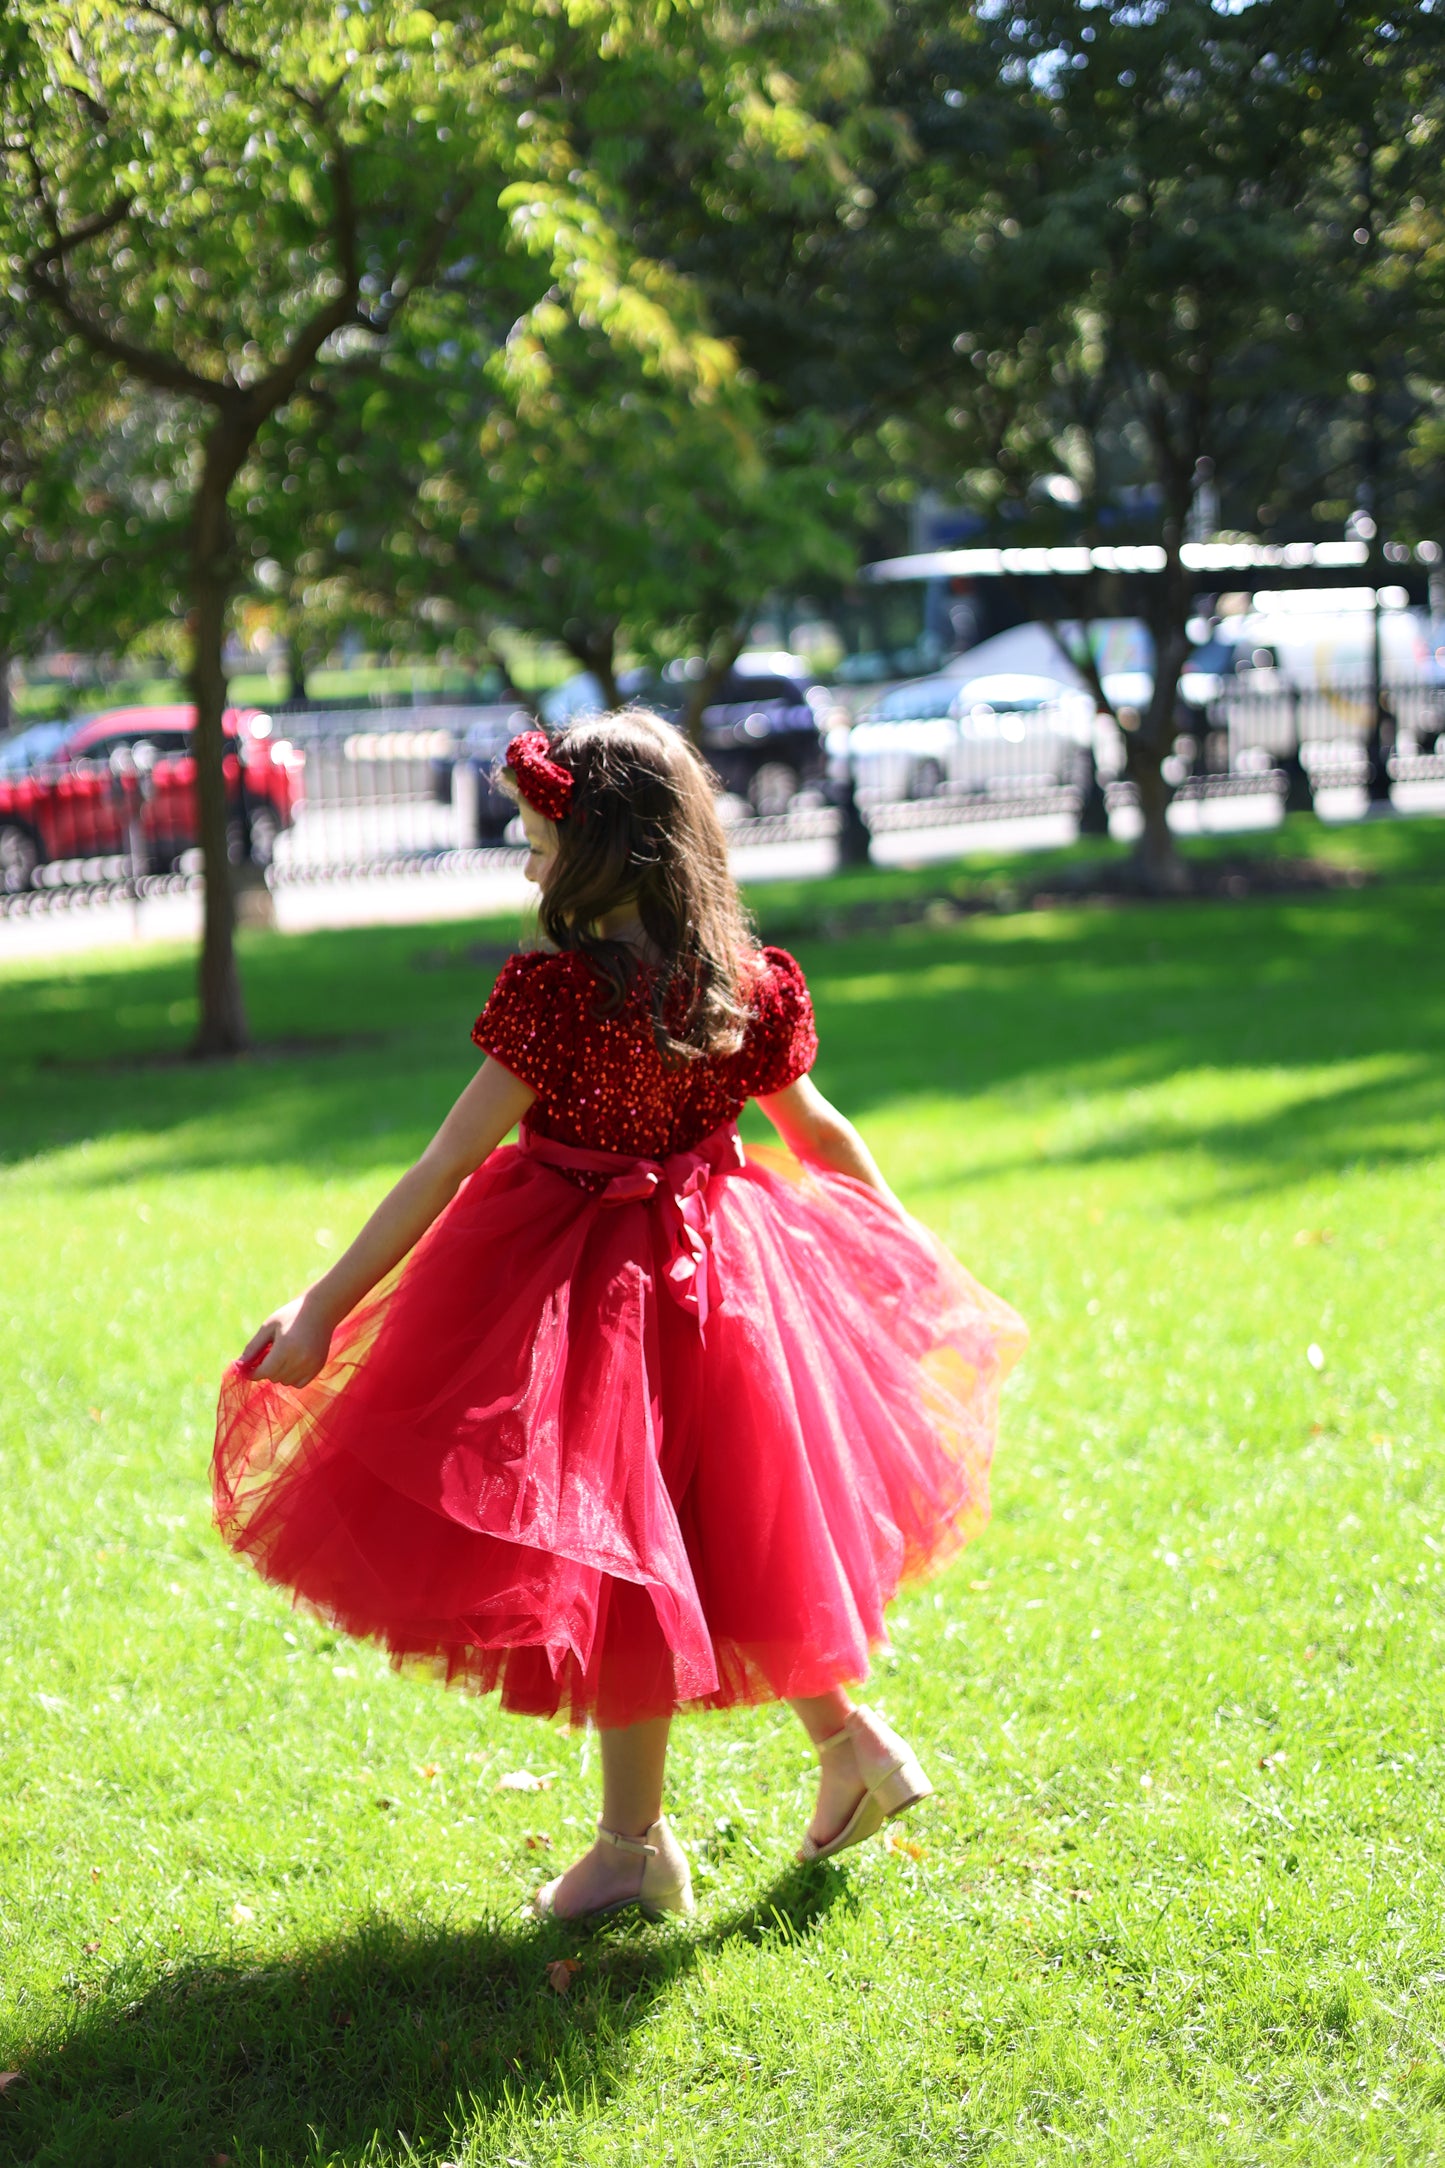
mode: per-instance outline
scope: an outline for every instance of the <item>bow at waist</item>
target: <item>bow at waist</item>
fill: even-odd
[[[599,1191],[588,1190],[603,1207],[655,1201],[662,1210],[668,1247],[663,1276],[672,1297],[704,1326],[710,1307],[720,1306],[722,1293],[713,1283],[710,1186],[711,1178],[740,1170],[747,1162],[736,1124],[729,1122],[690,1150],[655,1159],[572,1146],[536,1133],[524,1123],[519,1132],[520,1151],[570,1178],[580,1174],[608,1177]]]

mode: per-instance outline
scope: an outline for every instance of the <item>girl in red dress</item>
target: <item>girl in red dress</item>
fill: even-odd
[[[661,1813],[668,1727],[676,1709],[787,1698],[820,1754],[820,1792],[801,1856],[826,1858],[862,1840],[931,1789],[913,1752],[845,1689],[865,1676],[899,1582],[941,1561],[984,1522],[1000,1378],[1023,1344],[1023,1327],[895,1200],[859,1135],[808,1079],[818,1043],[803,973],[784,950],[755,948],[732,881],[706,770],[679,734],[643,711],[514,740],[505,773],[520,803],[545,945],[509,960],[472,1034],[486,1058],[427,1149],[325,1276],[265,1320],[223,1382],[213,1471],[221,1532],[266,1575],[345,1629],[500,1697],[507,1709],[595,1722],[601,1741],[602,1813],[597,1844],[534,1900],[537,1912],[570,1919],[640,1902],[647,1910],[692,1910],[686,1859]],[[756,1098],[787,1150],[742,1149],[735,1122]]]

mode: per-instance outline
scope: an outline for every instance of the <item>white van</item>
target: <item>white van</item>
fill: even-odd
[[[1210,638],[1210,658],[1222,676],[1249,680],[1259,687],[1360,693],[1371,681],[1375,593],[1368,587],[1260,592],[1248,598],[1248,608],[1225,612]],[[1427,613],[1410,607],[1405,589],[1386,587],[1380,591],[1381,680],[1387,685],[1442,683],[1445,677]]]

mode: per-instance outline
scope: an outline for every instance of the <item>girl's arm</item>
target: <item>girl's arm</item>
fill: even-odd
[[[491,1153],[531,1105],[536,1093],[489,1057],[461,1095],[421,1157],[384,1198],[340,1259],[302,1296],[279,1307],[254,1334],[242,1354],[242,1363],[255,1363],[253,1377],[297,1387],[310,1382],[325,1364],[335,1326],[419,1240],[469,1175]]]
[[[757,1103],[795,1157],[841,1172],[871,1187],[904,1218],[907,1212],[888,1185],[857,1129],[822,1094],[806,1074],[780,1093],[758,1099]]]

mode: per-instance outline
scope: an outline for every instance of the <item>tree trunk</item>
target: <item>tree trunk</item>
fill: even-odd
[[[837,788],[836,800],[839,812],[837,867],[841,870],[861,868],[872,864],[872,834],[857,802],[855,766],[850,753],[847,757],[843,776]]]
[[[594,674],[598,677],[607,711],[614,712],[624,704],[616,679],[615,653],[609,636],[605,658],[600,655],[594,666]]]
[[[1189,869],[1180,855],[1166,815],[1174,792],[1162,772],[1177,735],[1176,707],[1179,682],[1189,650],[1187,631],[1188,583],[1174,546],[1166,540],[1169,558],[1159,583],[1151,623],[1155,649],[1153,686],[1149,705],[1136,730],[1126,733],[1126,772],[1137,792],[1144,825],[1133,858],[1141,886],[1153,894],[1185,893],[1191,885]]]
[[[11,681],[13,663],[8,655],[0,650],[0,739],[9,734],[13,724],[13,713]]]
[[[288,708],[306,706],[308,698],[306,653],[294,633],[288,633],[284,644],[284,658],[286,673],[286,686],[283,704]]]
[[[701,750],[703,712],[714,702],[721,687],[746,642],[746,628],[751,619],[750,613],[709,641],[706,667],[697,679],[690,681],[680,720],[682,729],[695,749]]]
[[[1144,824],[1134,851],[1134,860],[1141,886],[1153,894],[1181,893],[1189,887],[1188,871],[1180,857],[1166,815],[1173,794],[1162,772],[1162,759],[1150,746],[1130,744],[1127,771],[1137,793]]]
[[[616,627],[612,625],[591,626],[571,619],[564,627],[563,638],[568,649],[584,670],[596,677],[601,691],[605,710],[610,713],[623,705],[616,678]]]
[[[196,712],[195,745],[204,877],[204,920],[198,979],[200,1023],[191,1051],[196,1058],[230,1056],[247,1050],[250,1040],[234,947],[235,906],[228,849],[228,816],[223,719],[226,700],[223,654],[225,616],[233,570],[228,491],[244,450],[237,454],[223,420],[215,423],[206,441],[204,466],[193,509],[190,556],[192,656],[191,686]]]

